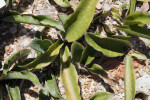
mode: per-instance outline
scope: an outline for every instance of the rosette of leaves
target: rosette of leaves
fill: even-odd
[[[98,52],[100,52],[104,55],[108,57],[116,57],[125,55],[127,53],[126,48],[131,48],[131,43],[127,40],[130,38],[122,35],[119,36],[114,33],[110,31],[109,27],[103,23],[102,24],[105,30],[109,37],[104,37],[99,34],[99,32],[86,32],[92,21],[92,25],[99,18],[99,14],[94,16],[96,4],[97,4],[98,0],[86,0],[82,0],[73,14],[69,16],[63,15],[59,15],[60,20],[62,21],[63,25],[51,18],[46,16],[40,15],[38,16],[22,14],[15,12],[10,12],[0,19],[0,21],[8,22],[27,23],[36,25],[40,25],[46,27],[52,27],[57,29],[61,31],[61,38],[54,43],[48,40],[41,38],[43,36],[39,36],[30,43],[30,47],[32,47],[37,53],[38,57],[34,59],[28,59],[20,63],[17,63],[12,69],[8,69],[12,66],[12,62],[5,65],[4,66],[3,74],[1,76],[1,80],[7,79],[14,79],[10,77],[17,75],[15,79],[26,79],[30,80],[31,75],[36,76],[32,73],[26,71],[28,70],[44,68],[52,63],[56,59],[60,59],[60,74],[61,80],[65,88],[66,96],[68,100],[81,100],[82,98],[80,94],[80,87],[79,89],[76,67],[82,66],[93,73],[99,74],[103,76],[107,77],[107,73],[103,69],[101,66],[93,62],[94,59]],[[59,92],[56,81],[56,77],[54,73],[50,69],[48,76],[42,86],[40,84],[41,90],[39,96],[39,100],[48,100],[50,96],[55,97],[53,98],[63,99]],[[128,11],[128,15],[125,20],[120,17],[116,12],[112,12],[114,16],[120,25],[116,27],[119,29],[125,28],[126,30],[129,29],[128,34],[131,34],[130,30],[131,31],[134,31],[134,28],[131,30],[131,28],[136,26],[141,28],[141,24],[145,24],[148,23],[144,20],[141,20],[141,16],[136,18],[132,16],[135,14],[133,9],[134,4],[130,4],[129,10]],[[134,87],[134,83],[129,80],[134,80],[134,71],[132,67],[132,60],[130,56],[126,58],[126,74],[125,78],[126,88],[133,87]],[[106,92],[100,92],[92,96],[89,100],[106,100],[110,98],[113,94]],[[131,98],[131,100],[134,98],[134,88],[130,90],[126,89],[126,98]],[[17,91],[19,96],[19,89],[15,86],[15,90],[7,87],[9,91]],[[77,41],[82,41],[82,37],[84,37],[86,44]],[[61,4],[68,2],[67,0],[60,0]],[[131,35],[139,34],[140,30],[139,30]],[[107,12],[102,15],[105,19],[107,15]],[[148,34],[141,33],[142,34],[138,36],[143,36]],[[33,80],[30,81],[34,84],[37,85]],[[126,83],[131,82],[130,86]],[[60,58],[56,57],[60,54]],[[130,69],[130,74],[127,73]],[[15,92],[10,92],[11,95]],[[147,18],[149,15],[144,16]],[[120,24],[119,21],[123,21]],[[19,75],[22,78],[18,78]],[[136,15],[140,15],[139,13]],[[42,34],[37,34],[40,35]],[[138,55],[140,55],[136,53]]]

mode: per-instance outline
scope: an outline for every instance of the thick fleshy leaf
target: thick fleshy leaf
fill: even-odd
[[[89,0],[87,3],[87,0],[84,0],[80,1],[80,2],[77,8],[73,14],[65,21],[64,26],[66,32],[64,33],[65,32],[61,32],[62,36],[69,42],[73,42],[75,40],[79,39],[88,28],[93,18],[95,11],[95,7],[98,1],[99,0]]]
[[[13,71],[15,72],[11,72],[6,75],[5,75],[0,79],[2,80],[15,79],[24,79],[29,80],[35,85],[39,87],[42,87],[36,75],[30,72],[23,71],[21,72],[17,72]]]
[[[12,100],[21,100],[21,97],[19,87],[16,85],[13,87],[6,85],[7,90],[9,95],[9,99]]]
[[[143,27],[142,27],[135,25],[129,26],[125,25],[127,26],[117,26],[117,29],[121,30],[129,34],[134,35],[136,36],[145,38],[150,39],[150,31]]]
[[[102,75],[103,76],[107,76],[107,73],[105,71],[100,65],[96,64],[91,64],[93,65],[89,65],[87,69],[92,72],[98,74]]]
[[[57,4],[63,7],[71,7],[71,6],[68,0],[54,0]]]
[[[59,40],[56,42],[48,48],[48,49],[45,53],[41,55],[36,59],[30,63],[24,66],[20,66],[21,68],[28,69],[39,69],[47,66],[56,58],[59,53],[59,51],[63,45],[62,41],[60,40]]]
[[[128,10],[128,15],[133,13],[135,9],[136,5],[136,0],[130,0]]]
[[[60,14],[62,15],[58,15],[58,16],[62,23],[64,23],[68,18],[68,16],[63,14],[64,15]]]
[[[71,47],[72,58],[73,62],[78,63],[80,61],[82,54],[82,53],[84,49],[84,48],[80,43],[76,42],[74,42]]]
[[[137,51],[135,51],[135,52],[131,54],[131,56],[136,57],[138,59],[142,60],[146,60],[147,59],[146,55],[143,54]]]
[[[65,88],[65,90],[66,96],[68,100],[81,100],[80,93],[80,89],[78,85],[78,79],[76,70],[73,64],[71,63],[69,57],[70,59],[69,50],[67,46],[61,50],[61,55],[60,53],[61,61],[61,65],[60,74],[61,80]]]
[[[38,39],[34,39],[30,44],[29,46],[35,50],[36,50],[42,53],[45,53],[49,47],[52,43],[51,41],[46,39],[44,40]]]
[[[22,50],[9,57],[6,61],[4,65],[3,73],[6,74],[11,66],[19,59],[23,57],[28,55],[30,52],[30,50],[29,49],[26,49]]]
[[[130,47],[130,43],[128,41],[124,40],[117,39],[111,38],[101,38],[97,36],[95,36],[95,35],[91,33],[87,33],[86,35],[85,33],[85,38],[88,44],[94,48],[95,50],[100,51],[105,55],[109,57],[115,57],[124,55],[125,51],[124,50],[125,48]]]
[[[38,100],[50,100],[50,99],[48,91],[44,91],[46,90],[41,89],[39,93],[39,97]]]
[[[125,18],[125,23],[130,25],[137,24],[141,24],[139,23],[143,24],[147,24],[150,23],[150,15],[146,13],[139,12],[135,12],[129,15]]]
[[[132,60],[131,56],[129,56],[127,55],[125,59],[125,100],[134,100],[135,92],[135,74],[134,69],[132,65]]]
[[[47,78],[46,77],[45,85],[45,89],[54,97],[59,99],[63,99],[59,91],[59,89],[56,82],[56,77],[52,71],[50,71],[50,72]]]
[[[112,37],[125,40],[128,40],[132,37],[130,36],[118,35],[112,35]]]
[[[113,94],[106,92],[98,92],[94,94],[89,100],[109,100],[113,95]]]
[[[0,21],[9,22],[24,23],[38,25],[44,26],[57,28],[58,29],[62,31],[64,31],[64,29],[62,25],[61,24],[50,17],[41,15],[36,16],[32,15],[20,14],[13,12],[9,12],[13,14],[10,14],[10,16],[5,16],[5,17],[0,19]]]
[[[82,54],[82,56],[80,62],[82,64],[87,65],[91,63],[94,59],[97,53],[98,52],[91,47],[92,46],[87,45],[84,50]]]

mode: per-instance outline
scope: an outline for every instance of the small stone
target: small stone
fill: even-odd
[[[102,10],[102,5],[99,3],[96,5],[96,9],[100,10],[101,8]]]
[[[136,80],[136,86],[135,84],[136,88],[136,91],[141,91],[147,94],[150,94],[150,75],[146,74]]]
[[[85,92],[88,93],[89,93],[89,89],[85,89]]]
[[[122,79],[119,79],[119,85],[122,86],[124,85],[124,83]]]
[[[105,0],[100,0],[98,1],[102,4],[104,1]]]

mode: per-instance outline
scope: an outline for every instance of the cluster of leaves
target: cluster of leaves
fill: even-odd
[[[132,36],[116,35],[111,31],[107,25],[96,20],[101,16],[106,17],[109,11],[114,18],[118,22],[119,26],[114,26],[119,30],[121,30],[129,34],[150,39],[150,32],[143,26],[148,23],[149,23],[150,19],[150,15],[144,13],[138,12],[134,12],[136,0],[130,0],[130,5],[127,13],[125,18],[120,17],[117,10],[113,9],[102,14],[98,14],[94,16],[95,11],[95,7],[98,1],[98,0],[81,0],[77,8],[73,14],[69,16],[63,15],[59,15],[60,20],[62,21],[63,25],[51,18],[47,16],[43,16],[41,15],[37,16],[26,14],[21,14],[17,12],[11,11],[8,12],[1,17],[0,21],[7,22],[25,23],[44,26],[45,27],[52,27],[57,29],[61,31],[61,38],[54,43],[49,40],[42,38],[42,34],[37,33],[34,40],[30,43],[30,47],[31,47],[37,52],[38,58],[33,58],[27,59],[22,62],[16,62],[21,58],[28,55],[30,52],[30,50],[26,49],[20,51],[10,57],[5,63],[3,67],[3,71],[0,78],[0,83],[4,83],[1,86],[0,90],[3,91],[2,87],[5,85],[5,80],[20,79],[24,79],[29,80],[35,85],[41,88],[39,98],[39,100],[47,100],[51,96],[63,100],[63,99],[59,92],[56,81],[56,77],[52,70],[50,69],[48,74],[42,86],[39,80],[34,73],[28,71],[35,69],[40,69],[49,65],[56,59],[60,59],[60,74],[61,80],[65,88],[66,96],[68,100],[81,100],[82,98],[80,95],[80,89],[78,83],[77,72],[75,66],[77,67],[82,66],[88,70],[94,73],[107,77],[107,74],[100,65],[96,64],[92,62],[99,51],[108,57],[116,57],[126,55],[129,49],[133,49],[128,39]],[[146,56],[136,51],[132,55],[128,54],[125,58],[125,92],[126,100],[134,100],[135,92],[135,81],[134,70],[132,66],[132,60],[131,55],[142,59],[146,59]],[[108,37],[102,37],[98,31],[94,33],[90,32],[86,32],[92,22],[93,25],[97,21],[101,26],[102,24]],[[6,87],[10,96],[10,100],[20,100],[20,94],[18,86],[12,87],[8,84]],[[110,98],[113,94],[106,92],[98,92],[87,100],[106,100]],[[70,7],[68,0],[53,0],[59,5],[65,7]],[[84,36],[86,44],[80,43],[76,41],[79,40]],[[3,95],[1,93],[0,97]],[[58,58],[58,54],[60,57]]]

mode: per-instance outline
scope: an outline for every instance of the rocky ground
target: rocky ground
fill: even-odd
[[[99,63],[105,69],[108,74],[108,77],[96,76],[97,75],[91,73],[86,70],[81,68],[77,69],[79,81],[81,89],[81,93],[83,98],[87,98],[91,97],[94,93],[102,91],[106,92],[105,91],[114,93],[114,95],[111,100],[124,100],[124,64],[120,57],[120,59],[103,57]],[[36,31],[41,27],[39,26],[27,24],[5,23],[0,23],[0,58],[3,62],[2,63],[11,55],[22,49],[27,48],[31,49],[32,48],[28,47],[29,43],[34,39],[34,35]],[[62,8],[59,6],[55,4],[53,0],[47,1],[49,0],[15,0],[15,1],[10,9],[18,11],[24,14],[45,15],[49,16],[59,21],[59,19],[57,15],[63,13],[67,14],[71,14],[76,8],[79,2],[79,0],[71,0],[70,2],[72,5],[72,9],[68,8]],[[148,96],[150,93],[150,61],[149,59],[145,60],[146,61],[134,59],[133,64],[135,70],[136,82],[136,91],[140,91],[146,93]],[[128,5],[129,0],[99,0],[99,1],[96,7],[96,13],[102,11],[102,10],[107,11],[111,9],[112,8],[121,9],[119,8],[123,5]],[[22,95],[24,95],[24,99],[27,100],[37,100],[38,96],[39,88],[35,86],[31,85],[30,85],[26,89],[26,85],[22,85]],[[145,54],[146,54],[148,58],[150,55],[150,51],[145,49],[145,47],[149,45],[150,41],[146,39],[140,38],[141,39],[133,38],[131,42],[134,46],[134,50],[139,50]],[[59,31],[58,31],[53,28],[48,28],[50,29],[45,30],[45,37],[54,41],[58,38]],[[148,2],[144,2],[141,6],[141,4],[137,5],[136,10],[137,11],[139,11],[149,13],[149,6]],[[60,78],[58,78],[58,85],[61,93],[64,98],[66,98],[65,95],[65,91],[63,86],[60,80]],[[113,32],[113,24],[117,24],[116,23],[112,21],[111,17],[107,17],[106,24],[110,26],[110,27]],[[27,57],[29,58],[36,57],[36,53],[32,50],[32,53]],[[105,37],[105,33],[103,30],[102,32]],[[140,100],[142,99],[136,98],[136,100]],[[150,28],[150,25],[147,25],[148,28]],[[59,77],[59,71],[58,73],[57,71],[58,75]],[[146,100],[150,100],[150,98]],[[7,96],[6,99],[7,100]]]

